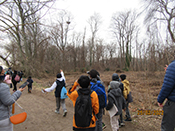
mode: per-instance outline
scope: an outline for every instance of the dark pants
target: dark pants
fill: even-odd
[[[175,102],[170,101],[168,100],[165,104],[163,108],[164,114],[162,120],[161,127],[161,131],[174,131],[175,125]]]
[[[14,87],[13,90],[14,91],[18,90],[17,89],[17,85],[16,87],[17,83],[18,82],[14,81],[12,82]]]
[[[99,108],[99,113],[95,116],[99,119],[96,121],[96,124],[95,131],[102,131],[102,120],[103,112],[103,108],[101,108],[100,110]]]

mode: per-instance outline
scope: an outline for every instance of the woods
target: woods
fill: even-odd
[[[146,1],[142,0],[144,4],[144,8],[140,11],[133,11],[133,10],[122,12],[114,12],[111,21],[110,30],[113,37],[113,41],[110,41],[104,38],[99,37],[99,33],[101,28],[101,24],[103,21],[99,13],[94,13],[91,17],[87,19],[89,26],[84,28],[84,32],[76,32],[74,29],[75,25],[73,15],[69,12],[65,10],[54,10],[59,13],[53,18],[52,22],[49,22],[49,15],[47,11],[52,9],[52,7],[55,2],[54,0],[39,0],[35,1],[21,0],[11,0],[7,1],[5,0],[0,2],[0,31],[2,35],[0,36],[1,48],[0,60],[8,67],[12,67],[14,69],[23,70],[27,76],[32,74],[38,77],[44,76],[46,73],[53,74],[61,69],[62,69],[68,72],[73,71],[79,71],[84,72],[93,68],[104,71],[113,70],[152,71],[161,71],[165,65],[170,63],[174,58],[175,28],[175,2],[167,0],[152,0]],[[138,22],[142,15],[145,19],[143,24]],[[146,27],[145,33],[141,29]],[[42,18],[46,15],[48,15],[47,19]],[[87,35],[89,32],[90,36]]]

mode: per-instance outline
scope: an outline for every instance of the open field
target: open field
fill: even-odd
[[[24,91],[18,102],[26,111],[28,115],[27,120],[23,123],[14,126],[14,131],[22,131],[26,130],[33,131],[68,131],[72,130],[73,108],[72,103],[69,98],[65,100],[68,113],[66,117],[62,117],[62,108],[59,115],[54,112],[56,107],[54,93],[54,91],[50,93],[44,94],[41,91],[42,88],[50,87],[56,78],[54,77],[49,77],[47,78],[39,79],[33,78],[34,81],[32,93],[28,95],[27,88]],[[120,131],[159,131],[162,117],[162,115],[158,115],[154,113],[154,115],[150,115],[150,113],[146,111],[150,110],[150,111],[154,112],[158,110],[161,111],[161,108],[157,106],[157,97],[160,91],[164,76],[166,72],[157,72],[153,73],[147,72],[125,72],[127,78],[130,82],[130,85],[134,102],[130,104],[130,111],[132,118],[132,122],[125,122],[125,127],[120,128]],[[78,79],[81,73],[65,73],[67,89],[69,89],[75,80]],[[107,92],[107,87],[112,78],[112,74],[115,72],[100,72],[100,76],[105,84]],[[103,120],[107,127],[104,131],[111,131],[110,125],[110,121],[109,116],[107,110],[103,116]],[[138,110],[146,113],[143,115],[138,115]],[[20,110],[16,105],[16,113],[20,111]],[[19,86],[24,82],[22,82],[18,84],[18,88]],[[24,77],[23,81],[27,80]],[[119,76],[122,73],[118,73]],[[125,115],[125,113],[122,114]]]

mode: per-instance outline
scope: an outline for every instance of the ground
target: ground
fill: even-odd
[[[27,88],[23,91],[23,95],[19,98],[17,102],[24,108],[28,115],[26,121],[20,124],[14,126],[14,131],[54,131],[72,131],[72,122],[74,109],[72,103],[68,97],[66,100],[66,105],[68,113],[66,117],[62,116],[63,112],[61,108],[59,115],[55,113],[56,104],[54,95],[54,91],[50,93],[43,94],[41,91],[42,88],[50,87],[56,78],[52,77],[48,78],[39,79],[33,78],[34,81],[32,93],[28,93]],[[130,82],[134,102],[130,104],[130,110],[132,121],[130,122],[125,122],[125,126],[119,129],[122,131],[159,131],[162,117],[161,115],[138,115],[138,110],[142,110],[145,111],[150,110],[152,111],[157,110],[162,111],[157,105],[156,99],[161,87],[163,80],[164,72],[153,73],[143,72],[125,72],[127,78]],[[65,88],[69,89],[72,83],[82,75],[81,73],[73,73],[70,75],[69,73],[65,73],[67,87]],[[107,90],[107,86],[111,80],[111,77],[114,72],[100,72],[101,76],[100,76],[106,86],[106,92]],[[103,131],[111,131],[109,114],[108,114],[107,110],[103,116],[103,122],[108,126]],[[21,112],[20,108],[16,104],[15,109],[15,113]],[[22,82],[18,84],[18,88],[26,79],[24,78]],[[122,73],[118,73],[119,75]],[[125,112],[122,113],[125,114]],[[12,88],[11,91],[12,93]]]

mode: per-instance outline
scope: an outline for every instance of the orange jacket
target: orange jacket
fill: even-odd
[[[76,100],[78,96],[78,94],[77,90],[75,90],[78,85],[78,84],[76,81],[74,84],[67,93],[67,96],[72,100],[74,108],[75,106]],[[99,104],[98,97],[96,93],[96,92],[93,91],[91,94],[91,100],[93,111],[95,114],[98,114],[99,110]],[[94,121],[94,123],[91,123],[89,127],[85,127],[88,128],[95,128],[96,124],[96,120],[97,120],[93,113],[92,114],[92,121]],[[75,119],[73,115],[73,127],[75,128],[79,128],[81,127],[77,127],[75,123]]]

